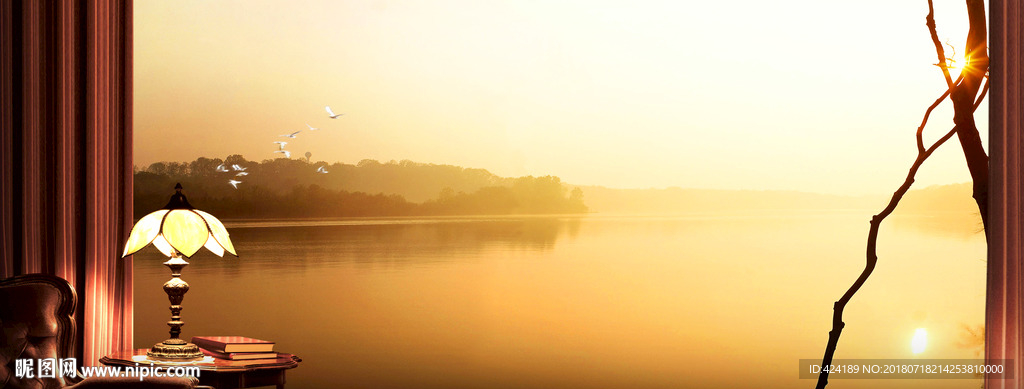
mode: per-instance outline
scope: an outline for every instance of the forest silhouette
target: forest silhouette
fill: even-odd
[[[546,214],[574,214],[596,212],[607,214],[651,214],[670,215],[748,213],[758,211],[812,211],[843,210],[868,212],[886,200],[880,195],[836,195],[790,191],[696,189],[692,188],[630,189],[570,185],[553,176],[508,178],[495,175],[486,170],[408,161],[379,162],[367,159],[354,164],[316,162],[284,158],[254,162],[233,154],[224,160],[201,157],[191,162],[157,162],[143,169],[136,168],[134,186],[136,218],[163,206],[179,181],[183,184],[192,204],[221,217],[234,218],[318,218],[341,217]],[[978,211],[970,197],[971,183],[962,183],[911,190],[897,213],[927,215],[967,215],[970,229]],[[238,176],[232,165],[245,169],[246,176]],[[228,183],[232,178],[241,181],[237,189]],[[227,171],[217,170],[222,163]],[[329,173],[317,173],[321,167]]]
[[[354,165],[341,163],[310,162],[304,159],[281,158],[259,162],[246,160],[238,154],[223,159],[201,157],[191,162],[157,162],[143,169],[136,168],[134,174],[134,214],[136,218],[164,205],[176,182],[181,182],[192,204],[202,209],[224,218],[313,218],[336,217],[542,214],[584,213],[588,211],[581,188],[570,188],[554,176],[506,178],[497,176],[483,169],[469,169],[456,166],[418,163],[406,160],[383,163],[367,159]],[[228,180],[240,181],[235,188]]]

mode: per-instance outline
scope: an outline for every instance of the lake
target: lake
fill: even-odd
[[[831,324],[832,306],[862,270],[870,212],[815,212],[670,216],[620,216],[616,215],[362,219],[327,221],[225,221],[240,258],[219,258],[205,250],[193,257],[181,277],[192,285],[183,303],[183,338],[199,335],[240,335],[277,341],[276,350],[299,355],[304,361],[287,375],[290,388],[705,388],[738,387],[779,388],[814,387],[814,380],[798,379],[798,359],[821,359]],[[836,358],[978,358],[980,350],[964,329],[984,324],[985,244],[974,219],[895,215],[883,224],[879,239],[879,263],[874,273],[847,308]],[[168,301],[160,285],[171,277],[157,251],[150,246],[135,256],[135,347],[144,348],[167,338]],[[831,380],[829,388],[979,388],[981,380]],[[927,328],[929,342],[924,352],[914,355],[910,344],[916,328]]]

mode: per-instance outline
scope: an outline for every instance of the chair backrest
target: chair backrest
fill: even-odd
[[[66,280],[56,276],[37,274],[30,274],[0,280],[0,389],[45,388],[61,388],[67,383],[58,373],[55,378],[39,378],[38,359],[56,358],[59,365],[60,358],[71,357],[74,350],[75,324],[73,316],[77,298],[75,291]],[[33,378],[15,376],[17,359],[27,359],[33,362]]]

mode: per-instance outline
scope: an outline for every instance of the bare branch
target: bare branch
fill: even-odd
[[[838,341],[845,324],[842,320],[842,314],[846,306],[853,296],[857,292],[874,270],[878,259],[876,250],[878,231],[882,221],[893,212],[899,202],[910,188],[915,180],[916,173],[925,160],[941,145],[949,139],[958,131],[955,127],[938,139],[930,148],[921,151],[910,169],[904,182],[893,195],[885,208],[871,219],[867,245],[866,262],[864,270],[847,291],[834,305],[833,327],[829,334],[829,339],[823,359],[816,389],[824,389],[827,384],[828,371],[827,367],[831,365]]]
[[[842,314],[846,306],[853,296],[857,292],[874,270],[878,259],[876,248],[878,231],[882,221],[893,212],[898,204],[914,182],[917,172],[926,159],[940,146],[958,132],[959,128],[955,126],[926,149],[920,149],[917,157],[909,170],[905,181],[894,193],[886,207],[870,221],[865,267],[861,274],[842,297],[834,303],[833,327],[829,334],[829,339],[823,359],[816,389],[823,389],[827,384],[828,371],[826,367],[831,365],[838,341],[845,324],[842,320]],[[990,87],[987,78],[985,85],[972,110],[976,110]]]
[[[944,52],[942,45],[938,37],[934,17],[933,0],[928,0],[929,11],[926,17],[926,24],[929,30],[931,38],[935,46],[938,59],[937,67],[938,65],[942,71],[947,84],[948,89],[952,90],[955,84],[953,82],[948,69]]]
[[[943,101],[948,97],[951,91],[948,88],[927,110],[921,123],[917,130],[916,134],[917,146],[919,153],[923,153],[925,150],[923,142],[923,130],[927,122],[932,111]],[[956,83],[958,83],[962,80],[963,76],[961,73],[961,76],[957,79]]]
[[[974,196],[981,212],[983,222],[987,228],[987,169],[988,159],[981,145],[974,119],[974,113],[987,94],[990,80],[986,75],[989,69],[989,59],[986,53],[984,7],[983,0],[966,0],[971,27],[968,35],[966,63],[955,84],[951,79],[942,48],[936,33],[932,0],[928,0],[929,12],[926,20],[939,60],[938,66],[942,69],[947,85],[947,91],[929,107],[916,134],[918,155],[911,167],[903,184],[896,190],[885,208],[871,219],[867,245],[865,268],[848,290],[834,305],[833,325],[822,361],[816,389],[824,389],[828,382],[828,368],[832,363],[837,344],[845,324],[842,320],[842,314],[847,304],[866,281],[873,271],[877,263],[877,239],[879,227],[884,219],[893,212],[900,201],[913,184],[918,169],[933,152],[955,134],[959,136],[974,182]],[[922,133],[931,111],[941,103],[948,95],[953,102],[955,115],[954,120],[955,126],[926,150],[923,146]],[[978,90],[982,77],[986,81],[979,95]]]

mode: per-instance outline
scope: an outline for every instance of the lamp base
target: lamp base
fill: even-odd
[[[172,338],[164,341],[153,346],[147,354],[148,359],[161,361],[182,362],[194,361],[203,359],[204,355],[196,345],[177,338]]]

